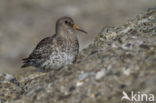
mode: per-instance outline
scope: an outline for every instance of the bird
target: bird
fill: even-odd
[[[52,36],[47,37],[40,41],[32,52],[28,57],[29,58],[22,59],[24,64],[20,67],[22,68],[29,67],[27,66],[32,66],[36,68],[38,72],[48,72],[52,70],[59,69],[71,63],[73,63],[75,62],[79,52],[79,42],[77,37],[73,31],[74,30],[78,30],[82,32],[87,34],[87,32],[80,28],[76,25],[75,24],[72,18],[68,17],[63,17],[59,19],[58,19],[56,23],[55,30],[55,34]]]

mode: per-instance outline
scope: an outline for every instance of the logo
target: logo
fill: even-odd
[[[154,101],[154,95],[152,94],[142,94],[139,92],[136,94],[135,95],[133,91],[131,91],[131,98],[129,97],[125,91],[123,91],[123,95],[125,95],[121,98],[121,102],[123,99],[126,99],[130,101]]]

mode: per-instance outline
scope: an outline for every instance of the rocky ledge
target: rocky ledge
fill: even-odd
[[[135,99],[131,100],[134,101],[136,100],[139,101],[138,97],[143,94],[147,94],[148,101],[153,101],[152,97],[148,97],[150,93],[156,97],[156,7],[149,9],[144,13],[138,15],[130,20],[121,27],[116,28],[114,27],[104,27],[95,39],[94,44],[90,44],[88,48],[85,49],[80,52],[76,63],[67,66],[59,70],[54,70],[50,72],[45,74],[36,72],[36,70],[32,70],[18,75],[13,75],[5,73],[0,73],[0,102],[2,103],[8,101],[12,103],[51,103],[55,102],[60,103],[120,103],[123,96],[123,90],[130,98],[132,91],[137,95]],[[127,103],[132,102],[125,99],[121,102]],[[144,98],[144,100],[139,102],[146,102],[146,98]]]

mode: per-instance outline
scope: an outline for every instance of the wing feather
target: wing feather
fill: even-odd
[[[48,48],[49,43],[52,38],[53,37],[47,37],[45,38],[39,42],[33,51],[29,56],[28,58],[22,59],[22,61],[23,59],[25,64],[22,66],[21,65],[22,68],[25,67],[32,65],[33,67],[35,64],[39,64],[36,62],[40,59],[45,58],[41,55],[44,53],[45,53],[47,46]]]

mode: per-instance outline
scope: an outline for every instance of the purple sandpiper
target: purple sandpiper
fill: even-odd
[[[68,17],[61,17],[56,23],[56,32],[53,36],[44,38],[44,39],[39,42],[36,47],[33,51],[29,56],[28,58],[23,59],[24,61],[24,65],[21,66],[21,68],[32,66],[36,67],[37,71],[44,72],[48,72],[52,70],[61,68],[71,63],[75,62],[79,52],[79,44],[78,40],[76,36],[73,32],[73,29],[81,31],[87,34],[87,32],[75,25],[72,19]]]

